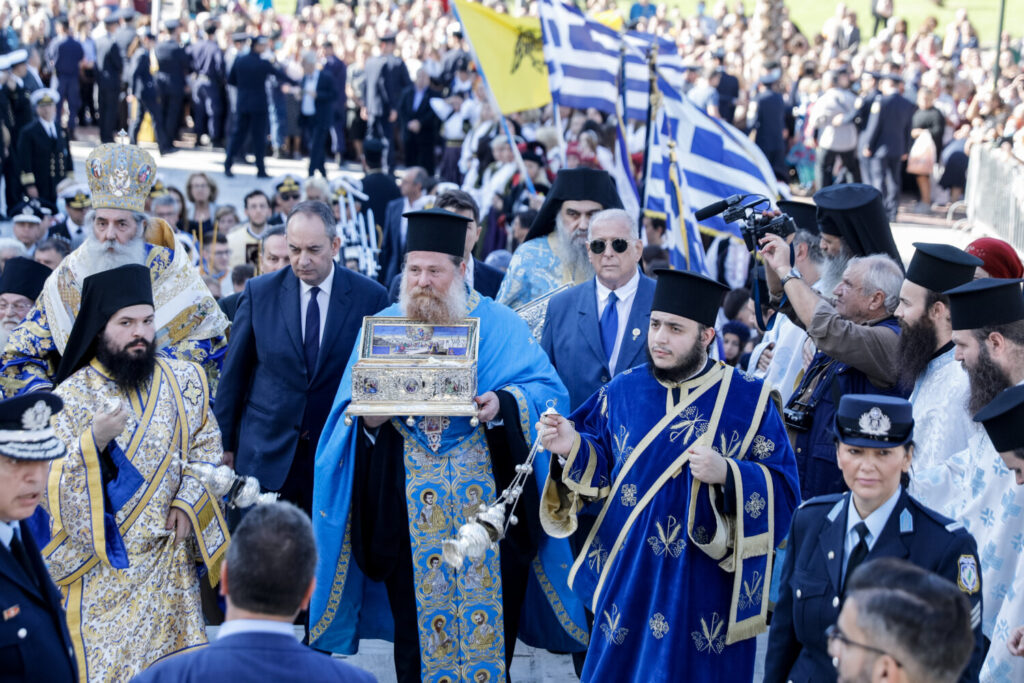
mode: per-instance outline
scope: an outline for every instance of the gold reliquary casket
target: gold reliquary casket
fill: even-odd
[[[351,424],[353,416],[406,416],[406,424],[413,425],[417,416],[470,417],[476,426],[478,407],[474,401],[477,390],[478,331],[479,319],[470,317],[456,324],[437,325],[400,317],[368,317],[364,318],[359,358],[352,370],[352,398],[344,417],[346,425]]]

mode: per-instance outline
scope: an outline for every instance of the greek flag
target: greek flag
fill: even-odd
[[[659,86],[679,88],[685,71],[675,45],[669,40],[642,33],[629,32],[624,35],[596,21],[589,19],[569,0],[540,0],[539,4],[545,61],[549,71],[549,83],[554,101],[560,105],[580,109],[594,108],[609,114],[615,113],[621,60],[625,59],[624,80],[625,118],[646,122],[649,94],[648,52],[657,46],[658,56]]]
[[[773,200],[779,195],[779,188],[769,162],[759,148],[746,136],[729,124],[707,115],[675,90],[662,90],[663,100],[656,119],[655,133],[674,142],[678,165],[682,172],[680,181],[686,220],[693,221],[692,213],[703,206],[736,194],[760,194]],[[666,196],[659,186],[650,183],[654,166],[665,154],[652,145],[648,158],[648,184],[644,206],[646,210],[659,211],[651,203],[663,202]],[[701,222],[702,229],[717,234],[724,232],[739,236],[738,225],[725,223],[719,215]]]

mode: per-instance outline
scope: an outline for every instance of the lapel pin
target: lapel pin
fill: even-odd
[[[634,341],[640,336],[641,332],[639,328],[633,328],[632,331],[632,338]]]
[[[20,612],[20,605],[15,605],[3,611],[3,620],[7,621],[17,616]]]

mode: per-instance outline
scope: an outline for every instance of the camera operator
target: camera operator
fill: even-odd
[[[836,463],[834,443],[831,436],[835,412],[840,396],[847,394],[877,394],[898,395],[896,362],[900,328],[894,316],[904,273],[899,264],[887,255],[879,254],[851,258],[833,292],[834,305],[813,289],[791,265],[791,247],[780,235],[768,234],[760,239],[761,253],[766,265],[766,277],[773,302],[780,300],[780,309],[795,323],[804,329],[818,349],[784,412],[790,437],[796,454],[803,498],[843,491],[845,486]]]

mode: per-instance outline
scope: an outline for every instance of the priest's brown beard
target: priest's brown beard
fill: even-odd
[[[654,378],[660,382],[672,384],[681,382],[690,378],[703,368],[707,361],[707,353],[697,343],[690,350],[675,366],[668,368],[658,368],[655,364],[649,346],[645,347],[647,358],[648,368]]]
[[[897,353],[897,365],[899,373],[899,386],[907,392],[912,390],[918,377],[925,371],[936,349],[937,341],[936,329],[932,320],[926,316],[922,316],[918,322],[913,324],[905,324],[901,322],[901,331]]]
[[[973,416],[990,402],[1000,393],[1011,386],[1012,384],[1002,369],[995,364],[983,342],[979,342],[979,350],[977,362],[973,367],[967,366],[966,370],[969,378],[970,392],[968,404],[969,414]]]
[[[141,388],[151,380],[155,366],[155,345],[153,341],[143,339],[134,341],[124,348],[120,349],[114,348],[106,337],[105,333],[101,332],[98,339],[96,357],[109,372],[118,388],[127,393]],[[145,349],[141,356],[133,351],[139,348],[140,343]]]
[[[439,293],[429,287],[407,287],[405,276],[401,280],[399,303],[406,317],[435,324],[453,324],[465,319],[468,296],[464,282],[461,278],[456,277],[450,284],[447,292]]]

